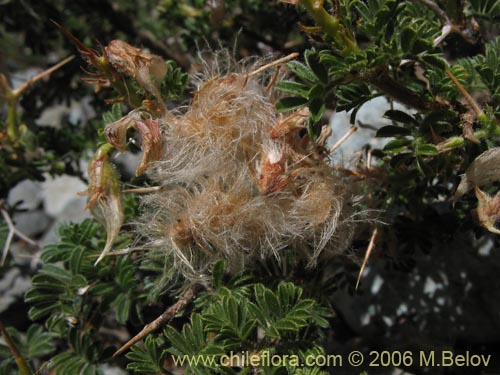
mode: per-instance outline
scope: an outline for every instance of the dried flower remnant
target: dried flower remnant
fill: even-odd
[[[120,152],[125,152],[127,145],[127,132],[130,128],[134,128],[136,121],[141,120],[141,113],[137,111],[131,111],[131,112],[118,120],[108,124],[105,126],[104,133],[106,140]]]
[[[82,79],[83,81],[94,84],[97,93],[103,87],[112,87],[119,92],[120,97],[106,101],[110,103],[126,100],[131,107],[136,108],[143,106],[145,101],[159,113],[164,111],[160,90],[161,84],[168,71],[168,66],[162,58],[132,46],[122,40],[113,40],[107,46],[103,47],[101,53],[94,49],[87,47],[77,38],[62,26],[52,21],[67,37],[71,39],[84,59],[96,70],[92,72],[87,72],[88,77]],[[140,88],[153,97],[157,103],[153,103],[140,97],[137,89],[130,80],[135,81]]]
[[[111,249],[112,245],[119,233],[124,217],[121,200],[120,183],[116,169],[109,160],[108,154],[111,150],[113,146],[109,144],[105,144],[99,148],[90,162],[88,167],[89,181],[89,186],[87,192],[88,198],[87,207],[98,221],[105,226],[107,235],[105,246],[103,250],[95,263],[96,265]]]
[[[139,165],[136,170],[136,175],[140,175],[146,171],[150,162],[158,161],[161,157],[162,147],[162,142],[160,128],[160,124],[158,119],[152,119],[150,115],[146,112],[136,111],[132,111],[128,114],[115,122],[106,125],[104,132],[107,141],[119,151],[124,152],[127,146],[127,132],[131,127],[137,130],[141,138],[141,148],[143,153]]]

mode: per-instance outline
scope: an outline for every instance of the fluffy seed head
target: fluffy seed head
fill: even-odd
[[[168,252],[174,252],[179,267],[190,277],[203,277],[212,263],[224,258],[232,270],[236,271],[258,259],[283,256],[285,251],[295,251],[312,266],[320,256],[330,257],[342,253],[350,244],[353,231],[351,199],[353,192],[344,177],[337,175],[329,165],[328,155],[324,150],[325,139],[315,142],[302,132],[308,115],[307,110],[296,111],[284,119],[276,113],[272,100],[266,92],[264,78],[248,72],[240,65],[235,71],[205,76],[200,82],[191,104],[182,110],[165,114],[162,119],[162,153],[159,162],[149,164],[147,171],[152,179],[163,188],[159,191],[143,198],[144,224],[140,229],[141,233]]]

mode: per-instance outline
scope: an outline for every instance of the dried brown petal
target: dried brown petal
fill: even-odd
[[[117,121],[111,123],[106,126],[104,131],[107,141],[119,151],[125,152],[127,144],[127,133],[128,129],[133,128],[139,132],[141,139],[141,148],[143,153],[141,161],[136,171],[136,176],[145,172],[150,162],[160,160],[162,152],[162,143],[159,120],[147,119],[140,118],[149,116],[146,112],[133,111]]]
[[[160,86],[167,72],[168,68],[164,60],[159,57],[154,55],[150,55],[151,59],[148,63],[140,67],[138,67],[137,71],[136,80],[139,85],[148,92],[161,102]]]
[[[120,73],[128,76],[135,79],[136,71],[136,66],[143,58],[141,54],[141,50],[136,48],[125,42],[120,40],[112,40],[104,49],[107,57],[112,67]]]
[[[470,165],[463,176],[461,181],[454,196],[455,201],[476,186],[480,187],[489,183],[500,180],[500,147],[492,148],[479,155]]]
[[[127,132],[129,128],[135,127],[135,121],[141,117],[137,112],[131,112],[131,113],[112,123],[107,124],[104,130],[104,133],[107,141],[117,149],[118,151],[123,152],[126,150],[127,142]]]
[[[118,174],[115,168],[109,160],[108,153],[113,146],[109,144],[105,144],[99,148],[95,155],[90,161],[88,169],[89,178],[88,197],[87,207],[98,221],[106,227],[107,238],[105,246],[95,264],[97,264],[111,249],[113,243],[118,235],[124,219],[123,211],[121,202],[120,185]]]
[[[477,187],[475,187],[475,193],[478,200],[478,206],[476,210],[478,219],[480,224],[484,227],[491,232],[496,234],[500,234],[500,230],[495,227],[495,223],[497,222],[500,217],[500,191],[493,197],[489,196],[489,195],[482,191]]]
[[[140,133],[141,139],[141,147],[143,154],[139,165],[136,171],[136,175],[139,175],[145,172],[150,162],[152,162],[160,160],[162,152],[162,142],[160,130],[160,126],[158,120],[148,119],[150,120],[138,120],[135,122],[137,131]]]

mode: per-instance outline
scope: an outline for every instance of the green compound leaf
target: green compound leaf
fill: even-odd
[[[162,363],[167,352],[161,349],[164,344],[164,340],[150,335],[145,338],[144,345],[137,344],[132,347],[130,352],[125,355],[131,361],[127,365],[127,370],[130,370],[139,373],[151,374],[164,373],[165,369],[163,368]]]

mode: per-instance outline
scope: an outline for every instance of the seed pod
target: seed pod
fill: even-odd
[[[113,146],[109,144],[105,144],[99,148],[90,162],[88,168],[89,180],[87,209],[89,208],[93,216],[102,224],[106,227],[106,232],[107,236],[105,246],[103,250],[95,263],[96,265],[111,249],[112,245],[119,233],[124,217],[121,200],[120,185],[119,177],[115,168],[109,160],[108,154]]]
[[[470,164],[462,178],[460,183],[454,196],[454,202],[459,199],[466,193],[475,187],[480,187],[493,182],[500,180],[500,147],[492,148],[484,152],[480,155]]]

